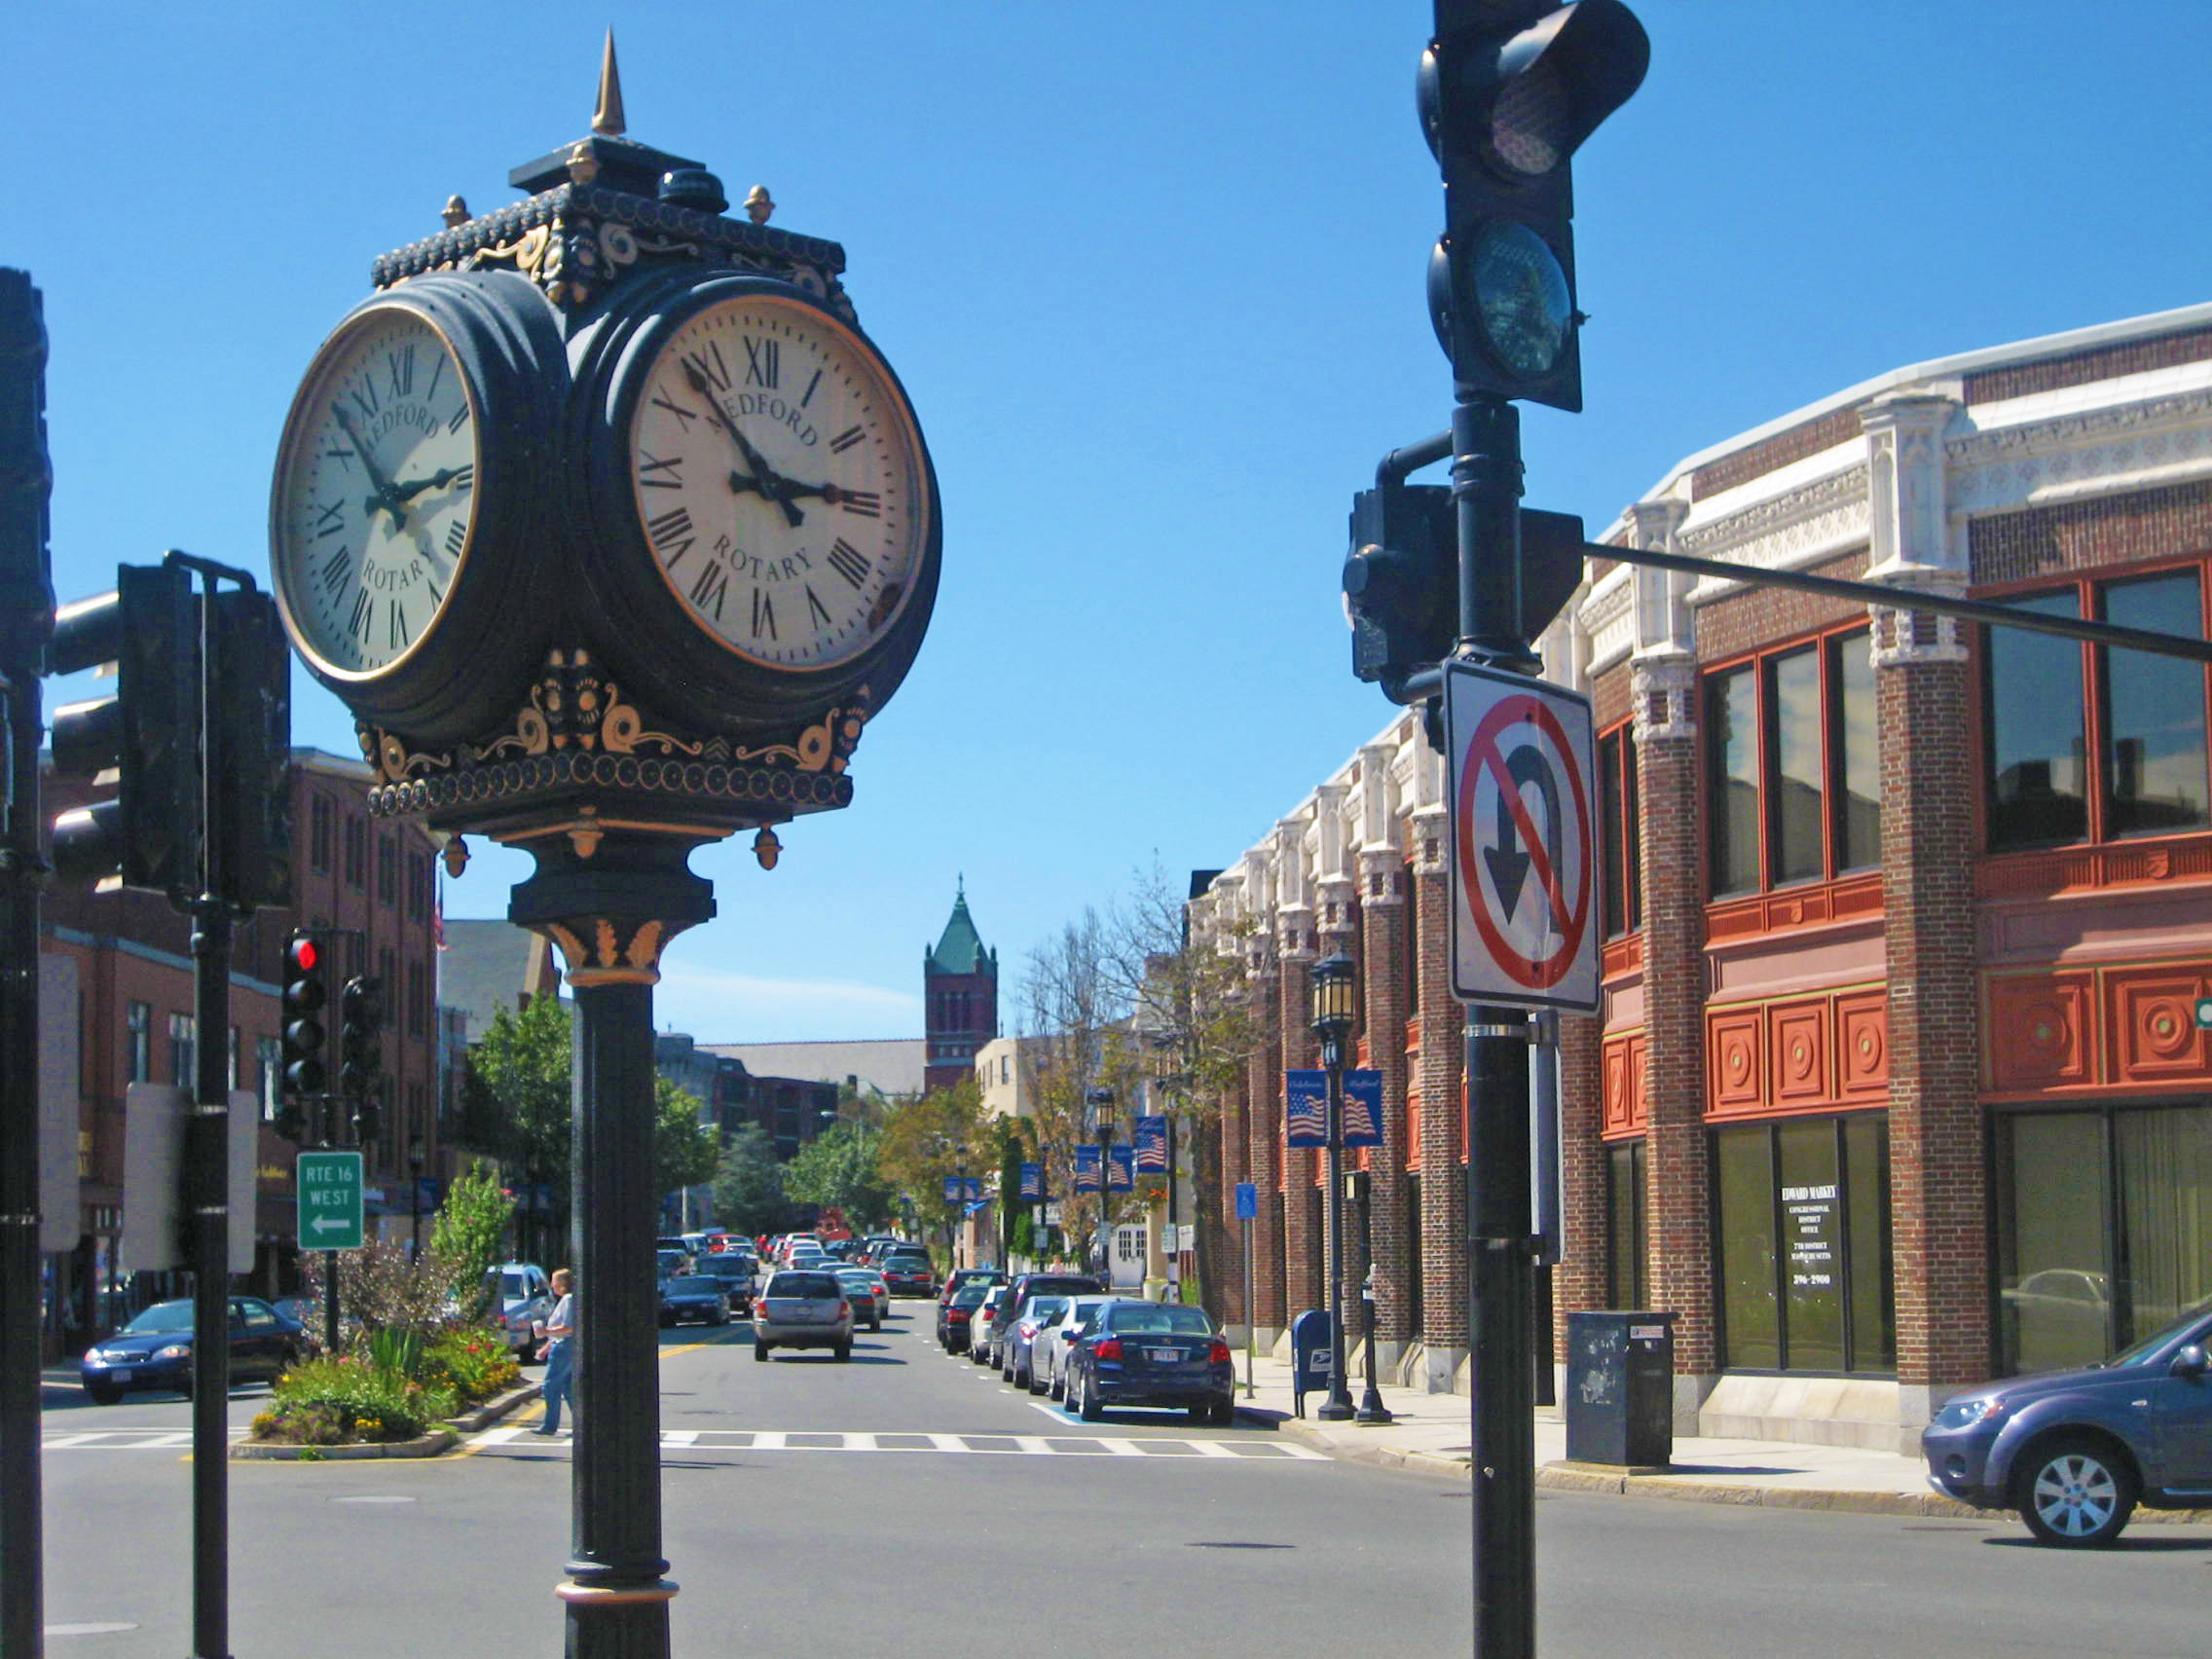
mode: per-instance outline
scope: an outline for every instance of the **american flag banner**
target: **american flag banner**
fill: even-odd
[[[1292,1148],[1319,1148],[1327,1145],[1327,1074],[1320,1070],[1294,1069],[1285,1072],[1287,1114],[1287,1145]]]
[[[1166,1173],[1169,1167],[1169,1158],[1166,1117],[1161,1116],[1137,1116],[1134,1121],[1135,1168],[1140,1173]]]
[[[1382,1073],[1377,1070],[1348,1070],[1343,1076],[1344,1098],[1343,1144],[1346,1149],[1382,1146]]]
[[[1080,1144],[1074,1149],[1073,1191],[1079,1194],[1099,1192],[1100,1168],[1099,1150],[1095,1145]]]
[[[1044,1198],[1044,1182],[1042,1164],[1034,1162],[1022,1162],[1019,1167],[1019,1198],[1025,1201],[1041,1201]]]
[[[961,1179],[956,1176],[946,1176],[942,1178],[943,1201],[948,1204],[959,1202],[963,1196]]]
[[[1135,1150],[1131,1145],[1118,1144],[1109,1148],[1108,1186],[1110,1191],[1131,1191],[1134,1185],[1134,1161]]]

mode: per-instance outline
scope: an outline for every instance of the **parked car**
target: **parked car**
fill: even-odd
[[[968,1350],[970,1358],[978,1365],[990,1365],[996,1363],[991,1342],[998,1323],[1012,1309],[1013,1290],[1010,1286],[1001,1285],[992,1288],[972,1315]]]
[[[996,1267],[978,1266],[955,1270],[947,1275],[938,1297],[940,1304],[947,1304],[958,1290],[971,1283],[993,1285],[1006,1282],[1008,1274]]]
[[[880,1271],[893,1296],[910,1296],[933,1297],[937,1292],[937,1277],[934,1266],[926,1255],[911,1253],[895,1253],[880,1265]]]
[[[1941,1405],[1922,1436],[1930,1482],[1937,1491],[1978,1507],[2017,1508],[2038,1543],[2068,1547],[2102,1547],[2117,1538],[2139,1503],[2155,1508],[2212,1507],[2212,1301],[2098,1366],[2012,1378],[1954,1394]]]
[[[971,1324],[977,1309],[997,1287],[983,1282],[971,1282],[939,1307],[937,1334],[940,1346],[949,1353],[963,1353],[969,1348]]]
[[[195,1302],[184,1299],[151,1305],[111,1335],[87,1349],[80,1361],[80,1381],[87,1395],[99,1405],[116,1405],[131,1389],[157,1389],[191,1393]],[[258,1298],[232,1296],[229,1303],[229,1361],[231,1382],[274,1381],[305,1354],[308,1345],[304,1326]]]
[[[851,1303],[854,1322],[866,1321],[871,1332],[880,1331],[889,1297],[884,1280],[873,1269],[840,1265],[830,1270]]]
[[[1054,1398],[1062,1398],[1065,1388],[1065,1355],[1076,1333],[1088,1323],[1100,1308],[1121,1298],[1108,1295],[1086,1295],[1066,1298],[1038,1333],[1031,1346],[1030,1388],[1033,1393],[1048,1393]]]
[[[1063,1296],[1046,1294],[1031,1297],[1014,1311],[999,1346],[1000,1357],[999,1368],[1003,1381],[1034,1392],[1032,1346],[1045,1322],[1065,1306],[1068,1299]]]
[[[1033,1295],[1046,1294],[1068,1296],[1109,1294],[1112,1288],[1099,1278],[1085,1274],[1043,1272],[1030,1272],[1017,1275],[1011,1280],[1017,1308],[1021,1300]]]
[[[692,1262],[689,1254],[680,1249],[658,1248],[656,1252],[656,1278],[661,1281],[690,1273],[692,1270]]]
[[[697,1264],[699,1275],[714,1279],[727,1297],[733,1310],[741,1313],[750,1311],[756,1263],[751,1255],[729,1252],[720,1254],[711,1254]]]
[[[772,1347],[830,1347],[839,1361],[849,1360],[853,1335],[852,1306],[834,1274],[826,1271],[783,1269],[772,1275],[753,1306],[756,1361],[765,1361]]]
[[[1067,1358],[1067,1407],[1085,1421],[1097,1421],[1106,1406],[1181,1407],[1196,1419],[1225,1426],[1234,1421],[1234,1375],[1230,1350],[1201,1308],[1120,1299],[1098,1309],[1086,1333],[1072,1344]]]
[[[706,1275],[685,1275],[667,1279],[659,1286],[659,1324],[665,1329],[691,1318],[719,1327],[728,1323],[731,1308],[730,1301],[719,1280]]]
[[[548,1316],[555,1301],[544,1270],[534,1263],[508,1262],[485,1272],[486,1322],[500,1330],[517,1363],[530,1363],[537,1356],[539,1342],[535,1327]]]

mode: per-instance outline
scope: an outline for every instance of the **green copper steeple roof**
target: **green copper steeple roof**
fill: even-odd
[[[995,954],[985,951],[966,903],[963,876],[950,917],[936,947],[927,953],[925,966],[928,972],[946,975],[971,975],[987,971],[995,972]]]

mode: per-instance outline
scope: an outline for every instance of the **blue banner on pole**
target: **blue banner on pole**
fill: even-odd
[[[1349,1070],[1343,1074],[1344,1100],[1343,1146],[1348,1150],[1382,1145],[1382,1074],[1377,1070]]]
[[[1292,1148],[1319,1148],[1327,1145],[1327,1074],[1320,1070],[1294,1069],[1284,1072],[1287,1118],[1286,1145]]]
[[[1099,1192],[1100,1167],[1099,1150],[1095,1145],[1080,1144],[1074,1149],[1072,1190],[1079,1194]]]
[[[944,1176],[942,1180],[942,1197],[945,1203],[950,1204],[960,1201],[962,1195],[962,1183],[958,1176]]]
[[[1256,1184],[1249,1182],[1238,1182],[1235,1187],[1235,1216],[1242,1220],[1256,1219],[1258,1214],[1258,1190]]]
[[[1164,1115],[1136,1117],[1134,1121],[1134,1141],[1137,1171],[1144,1173],[1167,1173],[1169,1166],[1167,1120]]]
[[[1124,1144],[1112,1146],[1109,1150],[1108,1185],[1110,1191],[1131,1191],[1134,1185],[1135,1147]]]
[[[1022,1162],[1019,1167],[1019,1197],[1026,1201],[1042,1200],[1044,1197],[1043,1169],[1041,1164],[1034,1162]]]

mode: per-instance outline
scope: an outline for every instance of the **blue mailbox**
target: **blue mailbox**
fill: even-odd
[[[1332,1329],[1326,1309],[1308,1309],[1295,1316],[1291,1325],[1294,1402],[1294,1414],[1303,1417],[1303,1396],[1309,1391],[1327,1392],[1330,1388],[1333,1364]]]

